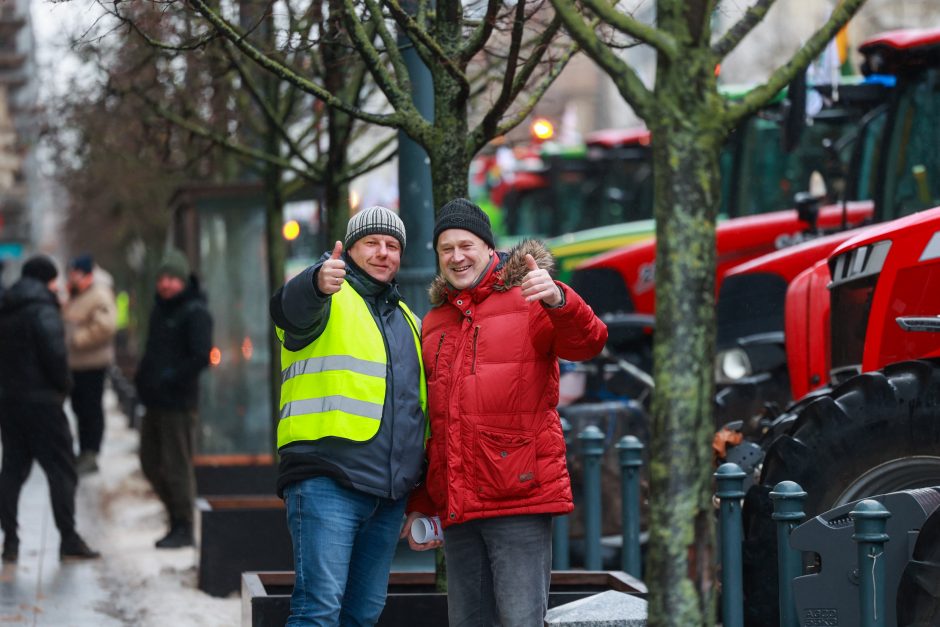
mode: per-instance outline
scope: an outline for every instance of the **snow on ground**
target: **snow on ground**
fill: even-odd
[[[108,395],[108,423],[98,472],[82,479],[80,490],[82,497],[91,496],[97,507],[80,515],[79,524],[87,538],[104,556],[99,576],[101,587],[110,594],[101,611],[130,625],[142,627],[189,626],[209,627],[220,626],[230,627],[240,622],[240,601],[236,595],[222,599],[212,597],[196,588],[198,556],[196,548],[157,550],[153,543],[166,532],[164,509],[151,490],[141,471],[137,454],[139,438],[136,430],[128,428],[126,417],[118,411],[113,396]],[[100,517],[97,525],[92,521],[95,515]]]

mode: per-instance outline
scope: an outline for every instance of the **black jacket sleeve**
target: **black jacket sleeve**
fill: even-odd
[[[275,324],[285,331],[284,345],[289,350],[298,350],[311,343],[321,335],[329,319],[331,298],[319,292],[316,286],[317,274],[322,264],[322,260],[316,264],[309,267],[289,281],[272,296],[269,307],[271,317]]]
[[[36,348],[40,367],[52,387],[63,394],[67,394],[71,386],[70,374],[68,366],[64,327],[60,313],[54,306],[42,306],[37,309],[36,316],[33,320],[36,342]]]

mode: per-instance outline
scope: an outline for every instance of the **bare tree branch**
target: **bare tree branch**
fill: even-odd
[[[604,22],[608,24],[620,32],[635,38],[653,47],[660,53],[670,60],[675,60],[679,53],[678,47],[675,39],[668,34],[654,27],[644,24],[630,15],[618,11],[616,7],[617,3],[612,4],[606,0],[581,0],[584,5]]]
[[[318,183],[323,180],[323,173],[315,166],[308,168],[300,168],[292,161],[256,148],[244,145],[172,111],[140,92],[136,92],[138,96],[147,103],[150,108],[155,114],[171,123],[211,142],[245,159],[255,162],[267,163],[293,172],[311,182]]]
[[[719,61],[734,49],[763,19],[777,0],[758,0],[755,4],[748,8],[744,16],[725,33],[719,41],[712,46],[713,53]]]
[[[827,22],[813,34],[803,47],[795,53],[787,63],[776,70],[765,83],[750,92],[740,102],[728,105],[726,120],[729,125],[734,125],[744,117],[753,113],[785,86],[816,57],[820,54],[827,44],[861,7],[865,0],[843,0],[835,9]]]
[[[338,98],[315,83],[301,76],[294,70],[276,61],[259,50],[244,38],[233,26],[212,10],[204,0],[187,0],[214,28],[253,61],[279,78],[290,83],[321,100],[328,105],[364,121],[384,126],[397,127],[401,122],[398,112],[390,114],[378,114],[367,112]]]
[[[262,94],[259,87],[255,82],[254,78],[232,52],[228,46],[226,48],[229,58],[235,68],[252,99],[264,114],[270,128],[274,129],[283,140],[291,153],[306,166],[312,169],[315,165],[310,162],[283,124],[285,118],[281,117],[281,113],[273,110],[269,99]]]
[[[648,118],[653,112],[653,96],[643,83],[635,69],[618,56],[596,36],[593,25],[585,22],[572,0],[551,0],[567,31],[580,46],[612,79],[625,99],[641,117]]]
[[[452,76],[456,80],[465,85],[469,82],[464,72],[456,65],[451,57],[445,53],[436,40],[424,29],[418,23],[415,19],[402,9],[397,0],[384,0],[384,4],[388,7],[392,16],[396,22],[416,45],[416,49],[426,65],[437,64],[443,66]]]
[[[481,51],[489,39],[495,26],[497,14],[501,6],[500,0],[488,0],[486,13],[480,23],[474,30],[463,47],[460,53],[460,62],[463,67],[469,62],[471,58]]]
[[[506,133],[524,120],[531,112],[547,90],[567,64],[571,57],[577,52],[579,48],[573,45],[563,54],[562,58],[558,60],[551,70],[530,93],[528,101],[523,105],[519,109],[512,117],[504,121],[496,130],[494,136],[500,135]],[[477,149],[482,148],[482,144]]]

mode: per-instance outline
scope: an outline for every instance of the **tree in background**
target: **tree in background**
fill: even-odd
[[[561,23],[545,0],[522,0],[508,7],[497,0],[464,4],[459,0],[438,1],[418,0],[406,8],[396,0],[331,0],[329,17],[337,21],[381,94],[358,104],[307,69],[299,59],[285,59],[269,54],[246,39],[236,17],[203,0],[191,0],[190,4],[204,17],[210,29],[207,35],[219,33],[264,69],[352,118],[373,124],[402,130],[424,148],[429,156],[435,207],[456,196],[467,196],[470,160],[489,140],[510,130],[523,121],[578,48],[561,33]],[[405,34],[430,72],[434,102],[434,120],[425,119],[412,101],[412,82],[394,31]]]
[[[718,0],[657,0],[655,25],[642,22],[610,3],[597,0],[551,0],[571,36],[612,79],[625,99],[652,130],[655,185],[657,319],[654,346],[655,393],[652,407],[650,535],[646,579],[649,589],[649,625],[714,625],[716,588],[714,569],[714,509],[711,502],[714,375],[715,228],[720,186],[718,162],[720,146],[736,123],[753,113],[805,69],[865,0],[843,0],[825,24],[763,83],[739,101],[729,102],[717,92],[717,70],[721,62],[764,17],[775,0],[757,0],[739,21],[719,37],[710,29]],[[645,87],[636,70],[619,57],[616,50],[626,43],[652,46],[658,59],[654,87]],[[600,19],[605,28],[597,32],[589,20]]]
[[[152,286],[147,270],[160,256],[170,222],[169,204],[176,188],[195,173],[207,174],[217,167],[218,156],[210,143],[142,110],[138,105],[119,96],[113,89],[114,82],[101,79],[89,85],[87,81],[74,81],[63,98],[46,104],[44,111],[43,143],[49,155],[54,177],[63,190],[63,234],[67,249],[75,253],[85,251],[91,252],[99,264],[113,276],[116,288],[129,291],[133,302],[132,321],[147,318],[141,315],[149,309]],[[138,63],[128,63],[121,71],[143,77],[154,70]],[[130,339],[137,337],[131,328]]]
[[[268,259],[267,270],[271,285],[282,284],[287,250],[281,232],[284,202],[310,185],[321,191],[323,205],[319,222],[332,238],[342,237],[349,212],[348,185],[351,180],[395,156],[394,133],[377,133],[355,119],[329,108],[290,83],[284,82],[247,60],[232,43],[199,29],[200,21],[183,3],[150,2],[129,4],[101,4],[105,14],[97,30],[85,34],[76,46],[101,78],[101,90],[79,102],[98,102],[101,98],[125,109],[119,112],[148,128],[157,127],[202,147],[205,152],[198,166],[167,179],[172,190],[182,182],[221,183],[249,180],[259,181],[264,188]],[[342,28],[327,7],[329,0],[301,5],[284,4],[276,14],[267,1],[243,0],[235,5],[238,21],[248,41],[273,57],[307,68],[311,75],[320,77],[347,100],[356,103],[373,89],[364,66],[351,50]],[[350,145],[369,131],[369,147],[350,159]],[[159,228],[166,232],[168,194],[152,197],[165,204],[154,215],[165,216]],[[271,363],[271,381],[279,381],[278,363]],[[272,387],[273,417],[279,402],[276,385]],[[98,142],[99,135],[90,134],[87,145]],[[83,221],[92,207],[82,203]],[[276,354],[276,340],[271,333],[271,354]]]

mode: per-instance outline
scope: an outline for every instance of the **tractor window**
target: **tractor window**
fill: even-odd
[[[888,169],[885,190],[884,219],[891,219],[932,207],[940,204],[940,103],[940,70],[933,69],[926,72],[922,79],[907,88],[902,94],[894,124],[891,148],[889,152],[892,163]]]
[[[505,216],[505,226],[507,235],[518,237],[546,237],[552,234],[552,221],[554,213],[550,190],[546,188],[536,188],[522,191],[515,191],[507,195],[504,202]]]
[[[646,151],[633,155],[616,153],[593,162],[589,168],[584,185],[584,211],[575,231],[652,218],[652,164]]]
[[[793,193],[789,180],[784,175],[787,157],[781,146],[781,134],[779,121],[755,116],[746,123],[741,147],[735,156],[739,159],[737,172],[734,177],[737,187],[732,197],[737,201],[726,208],[728,217],[751,215],[779,210],[790,206]]]
[[[880,170],[881,154],[880,147],[887,121],[887,107],[881,107],[873,112],[871,117],[865,120],[861,129],[861,137],[856,140],[855,154],[852,158],[858,161],[855,171],[855,180],[849,182],[846,199],[851,200],[867,200],[875,197],[876,173]]]

